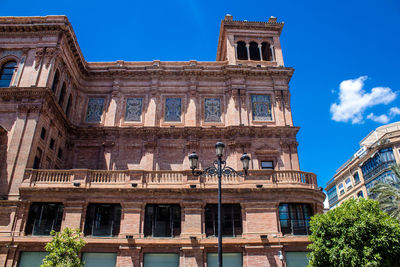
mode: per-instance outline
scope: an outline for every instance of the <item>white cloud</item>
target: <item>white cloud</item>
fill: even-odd
[[[393,116],[400,115],[400,108],[396,107],[392,107],[389,112],[389,115],[395,117]]]
[[[323,204],[324,204],[324,208],[327,209],[329,209],[329,201],[327,195],[326,197]]]
[[[373,121],[384,124],[388,123],[390,120],[388,116],[384,114],[383,114],[379,116],[375,116],[374,113],[370,113],[367,117],[367,118],[372,120]]]
[[[366,76],[362,76],[356,79],[345,80],[340,83],[339,90],[339,103],[333,103],[330,108],[330,111],[332,115],[332,119],[336,121],[346,122],[350,121],[354,124],[363,122],[363,114],[366,109],[379,104],[388,104],[397,98],[397,94],[387,87],[376,87],[371,89],[371,92],[366,92],[363,90],[364,82],[368,77]],[[371,118],[378,118],[378,120],[384,120],[384,117],[378,116],[376,117],[372,114]],[[393,112],[400,112],[400,110],[395,109]]]
[[[367,118],[372,120],[373,121],[384,124],[388,123],[388,122],[396,116],[400,114],[400,109],[396,107],[391,107],[393,108],[390,108],[388,115],[384,114],[377,116],[373,114],[375,113],[370,113],[367,117]]]

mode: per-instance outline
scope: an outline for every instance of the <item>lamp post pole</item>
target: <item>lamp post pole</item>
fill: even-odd
[[[222,195],[221,184],[222,176],[228,176],[234,174],[239,176],[243,176],[247,175],[247,170],[249,169],[249,165],[250,157],[245,153],[241,156],[240,160],[242,161],[244,173],[238,172],[232,168],[226,165],[226,162],[222,158],[224,150],[225,145],[221,142],[216,142],[216,151],[217,159],[212,166],[208,167],[202,171],[203,170],[196,170],[198,163],[198,157],[196,153],[192,152],[189,156],[190,167],[194,176],[210,175],[211,176],[217,175],[218,179],[218,266],[222,267],[223,263],[222,258],[222,220],[221,216],[222,202]]]
[[[222,174],[222,156],[218,156],[218,267],[222,267],[222,225],[221,220],[222,198],[221,186]]]

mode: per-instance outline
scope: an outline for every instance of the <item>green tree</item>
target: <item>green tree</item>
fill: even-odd
[[[65,228],[63,232],[58,232],[52,231],[51,234],[53,236],[53,240],[46,244],[45,249],[49,253],[45,258],[41,267],[79,267],[83,266],[83,264],[78,256],[81,249],[85,246],[85,242],[80,236],[81,233],[79,229],[75,229]]]
[[[400,224],[386,213],[379,209],[377,201],[362,198],[357,200],[351,199],[346,201],[340,206],[323,214],[317,214],[311,218],[310,224],[310,228],[312,232],[310,239],[312,243],[308,247],[311,251],[308,256],[309,258],[309,266],[317,267],[336,266],[342,267],[359,266],[377,266],[381,267],[390,266],[400,266]]]
[[[378,201],[380,209],[388,213],[392,217],[396,219],[400,222],[400,191],[399,184],[395,181],[383,182],[378,183],[371,189],[371,193],[375,196],[374,199]],[[391,167],[394,174],[400,179],[400,165],[395,165]]]

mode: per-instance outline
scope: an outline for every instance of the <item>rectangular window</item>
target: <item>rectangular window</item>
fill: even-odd
[[[125,117],[125,121],[139,122],[141,121],[142,111],[143,102],[143,98],[127,98],[126,104]]]
[[[42,127],[40,136],[42,140],[44,140],[46,136],[46,129],[43,127]]]
[[[204,101],[204,118],[205,122],[221,122],[221,103],[220,98],[205,98]]]
[[[285,252],[286,261],[287,267],[306,266],[308,266],[309,261],[307,257],[308,252]]]
[[[89,204],[87,209],[84,232],[84,235],[109,237],[118,235],[120,230],[121,210],[121,206],[118,204]]]
[[[236,267],[242,267],[243,265],[243,260],[242,253],[222,253],[222,260],[223,266]],[[218,265],[218,254],[216,253],[207,253],[207,267],[217,267]]]
[[[179,267],[179,254],[177,253],[144,253],[144,262],[143,266],[146,267]]]
[[[63,152],[61,148],[58,149],[57,157],[60,159],[62,159]]]
[[[181,120],[181,98],[166,98],[165,103],[165,121],[168,122],[180,122]]]
[[[281,228],[281,232],[284,234],[303,235],[307,235],[310,233],[309,228],[309,222],[312,215],[312,211],[309,204],[285,203],[279,205],[279,216]]]
[[[83,253],[82,261],[85,262],[85,267],[115,267],[116,265],[116,260],[117,254],[115,253]]]
[[[39,169],[40,167],[40,163],[42,155],[42,150],[39,148],[38,148],[35,156],[34,159],[33,165],[33,169]]]
[[[346,188],[347,190],[352,188],[352,184],[351,179],[352,178],[348,177],[345,182],[346,184]]]
[[[144,233],[145,236],[160,237],[172,237],[179,236],[181,232],[181,209],[179,205],[164,205],[150,204],[146,206],[145,212]]]
[[[273,161],[261,161],[261,169],[266,169],[273,170],[274,168]]]
[[[26,231],[25,231],[27,235],[50,235],[51,230],[60,231],[61,224],[63,211],[63,204],[59,203],[33,203],[30,207],[28,218],[26,226]]]
[[[253,95],[251,96],[252,108],[252,117],[254,121],[271,121],[272,119],[271,107],[270,100],[270,96],[268,95]]]
[[[355,184],[358,184],[360,181],[359,173],[357,172],[355,172],[353,176]]]
[[[341,196],[343,194],[345,193],[343,183],[339,184],[338,188]]]
[[[103,108],[105,100],[104,98],[89,98],[88,103],[85,121],[91,123],[97,123],[101,122],[101,118],[103,113]]]
[[[52,138],[51,137],[49,145],[50,149],[54,149],[55,142],[56,141]]]
[[[241,208],[240,204],[223,204],[221,209],[222,227],[223,230],[222,235],[227,236],[233,237],[242,235],[242,225]],[[218,220],[217,222],[218,214],[218,204],[207,204],[205,208],[205,226],[206,236],[218,236]]]
[[[21,252],[19,260],[18,267],[32,267],[41,266],[42,264],[43,259],[47,256],[48,253],[46,252]]]

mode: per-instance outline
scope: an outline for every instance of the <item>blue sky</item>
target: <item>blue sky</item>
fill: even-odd
[[[73,26],[86,61],[149,61],[156,59],[167,61],[184,61],[194,59],[201,61],[215,61],[220,22],[228,12],[236,20],[264,21],[271,15],[286,23],[281,36],[285,65],[296,68],[290,84],[294,124],[301,127],[298,137],[301,170],[317,173],[320,186],[324,186],[338,167],[350,157],[359,147],[358,143],[368,133],[385,122],[399,121],[400,95],[400,2],[395,0],[369,1],[255,1],[207,1],[184,0],[166,1],[84,1],[2,0],[0,4],[0,16],[67,15]]]

